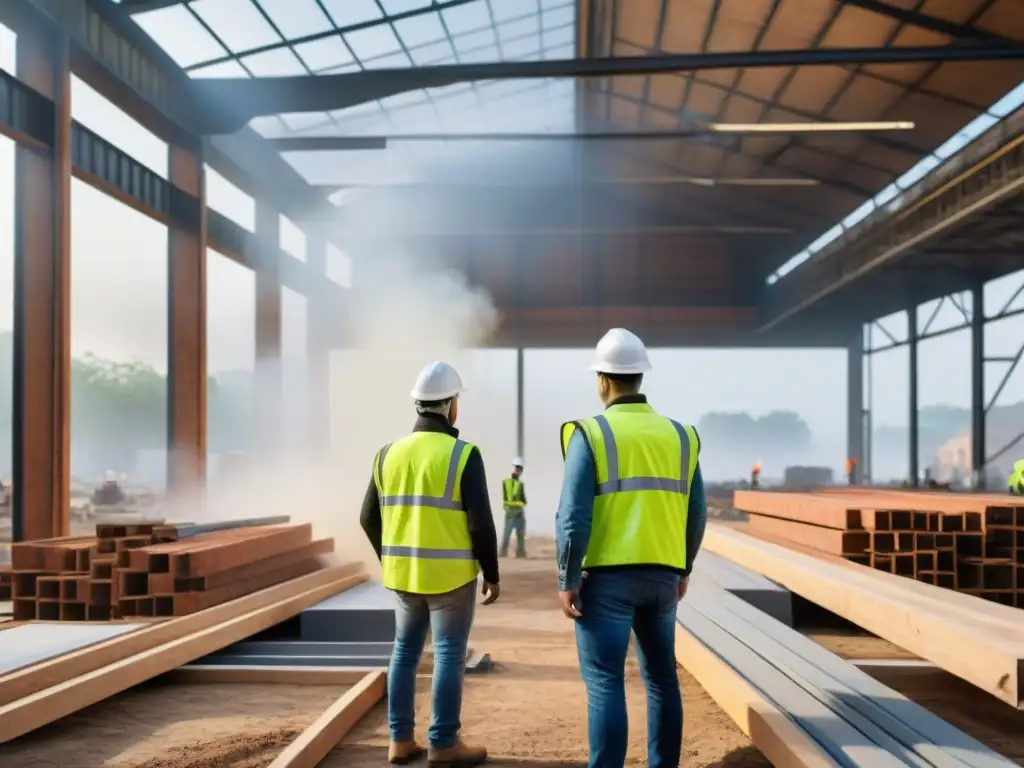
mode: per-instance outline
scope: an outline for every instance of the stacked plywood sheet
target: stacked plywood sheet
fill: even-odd
[[[783,540],[863,564],[876,569],[974,595],[1010,606],[1024,607],[1024,506],[1014,506],[1012,497],[979,494],[885,491],[865,489],[809,493],[737,491],[734,507],[750,514],[749,532],[775,540]]]
[[[317,557],[333,551],[333,540],[312,541],[311,525],[261,524],[247,520],[248,525],[240,527],[227,522],[222,528],[164,524],[98,525],[95,536],[52,539],[13,545],[13,602],[15,619],[70,620],[105,620],[114,618],[184,616],[317,570]]]

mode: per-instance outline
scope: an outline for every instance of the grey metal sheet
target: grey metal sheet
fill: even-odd
[[[299,619],[300,636],[303,641],[318,642],[393,642],[396,630],[393,597],[390,591],[377,582],[365,582],[357,587],[323,601],[301,612]]]
[[[789,590],[766,578],[711,552],[701,552],[694,565],[693,578],[694,584],[713,583],[779,621],[789,627],[793,627],[793,604],[792,595]]]
[[[221,653],[201,658],[200,664],[210,666],[222,666],[321,667],[387,667],[389,662],[389,656],[313,656],[263,655]]]
[[[697,626],[709,621],[746,646],[816,699],[835,716],[855,726],[857,730],[890,753],[899,755],[910,765],[944,768],[1009,768],[1015,764],[990,749],[801,634],[765,616],[747,603],[712,585],[699,585],[688,598],[688,610],[698,615]],[[692,630],[693,616],[681,612],[679,620]]]
[[[59,627],[52,624],[26,624],[0,631],[0,676],[14,671],[142,628],[146,624],[81,624],[73,622],[62,622]]]
[[[238,654],[279,654],[295,656],[310,655],[336,655],[345,656],[390,655],[393,645],[389,642],[369,643],[347,642],[309,642],[298,640],[282,640],[280,641],[244,641],[228,647],[223,651]]]

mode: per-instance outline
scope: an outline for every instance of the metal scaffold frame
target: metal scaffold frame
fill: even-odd
[[[921,342],[963,331],[971,332],[971,452],[972,484],[974,488],[984,488],[986,469],[1024,440],[1024,432],[990,453],[986,449],[986,421],[1024,357],[1024,338],[1020,341],[1013,355],[986,355],[985,332],[988,324],[1024,315],[1024,307],[1014,306],[1024,293],[1024,271],[1021,271],[1019,287],[992,313],[985,312],[984,282],[979,282],[968,292],[939,297],[923,323],[919,323],[918,310],[928,304],[920,304],[906,310],[907,334],[895,333],[881,323],[887,318],[877,318],[863,325],[865,342],[863,349],[865,375],[863,401],[858,411],[862,413],[862,430],[866,437],[865,474],[870,479],[870,454],[873,383],[871,376],[871,358],[878,354],[906,347],[908,351],[909,461],[908,481],[915,487],[920,482],[919,417],[919,378],[918,351]],[[985,399],[986,374],[985,365],[1000,364],[1005,366],[991,395]],[[954,308],[963,320],[946,327],[936,328],[936,320],[946,303]],[[876,346],[872,344],[877,331],[886,341]]]

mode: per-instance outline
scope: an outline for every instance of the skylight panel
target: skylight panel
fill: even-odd
[[[295,50],[309,68],[315,71],[319,71],[342,66],[354,62],[353,56],[339,35],[296,45]]]
[[[281,38],[263,16],[252,0],[195,0],[189,4],[189,8],[207,23],[213,31],[232,51],[241,51],[281,42]]]
[[[336,25],[343,28],[383,18],[380,9],[375,0],[323,0],[323,4],[327,9]]]
[[[256,0],[277,27],[286,38],[292,39],[325,32],[332,28],[330,20],[320,8],[314,0]]]
[[[486,4],[486,0],[477,0],[477,2],[446,9],[441,12],[443,20],[450,34],[454,36],[467,32],[482,29],[491,25],[491,20]]]
[[[203,26],[198,19],[182,5],[173,5],[169,7],[133,15],[133,20],[155,40],[179,66],[186,67],[208,60],[222,57],[228,53]]]
[[[395,53],[401,51],[401,44],[389,25],[381,25],[352,32],[345,35],[345,39],[355,56],[364,63],[371,59]]]
[[[402,41],[409,48],[439,41],[446,41],[447,35],[438,12],[424,14],[416,17],[397,21],[393,25]]]
[[[295,76],[307,74],[307,70],[291,51],[285,47],[247,56],[240,60],[256,77],[276,77]]]

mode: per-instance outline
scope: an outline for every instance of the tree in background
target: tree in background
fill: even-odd
[[[808,425],[797,413],[790,411],[773,411],[761,417],[755,417],[745,412],[710,412],[703,415],[696,426],[705,449],[711,452],[708,458],[715,464],[729,464],[729,469],[721,467],[722,471],[736,471],[740,467],[732,466],[739,462],[743,473],[756,460],[770,461],[778,475],[786,464],[804,460],[811,447],[811,431]]]

